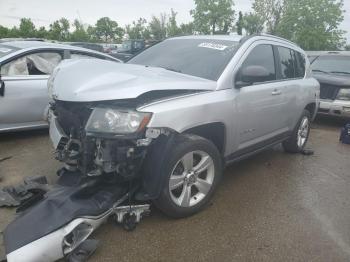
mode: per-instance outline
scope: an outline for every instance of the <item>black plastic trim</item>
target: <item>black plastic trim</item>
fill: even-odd
[[[290,137],[291,133],[292,132],[286,132],[269,139],[254,145],[248,147],[237,151],[230,155],[226,157],[225,156],[225,161],[226,165],[236,162],[249,157],[267,149],[268,149],[286,140]]]

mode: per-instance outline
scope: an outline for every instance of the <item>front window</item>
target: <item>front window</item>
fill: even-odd
[[[170,39],[162,42],[144,51],[130,60],[128,63],[156,67],[160,67],[169,70],[185,74],[203,78],[216,81],[220,76],[235,53],[239,42],[227,40],[199,39]]]
[[[321,72],[332,73],[346,74],[350,74],[350,56],[330,55],[326,55],[324,56],[320,56],[314,60],[314,61],[311,66],[313,71],[317,72],[317,71]]]
[[[267,82],[276,80],[276,70],[274,56],[273,49],[271,45],[263,44],[255,47],[254,48],[249,54],[243,63],[241,67],[241,68],[256,67],[256,66],[264,68],[268,74],[264,79],[264,80],[258,82]],[[238,81],[242,81],[239,75],[236,80]]]

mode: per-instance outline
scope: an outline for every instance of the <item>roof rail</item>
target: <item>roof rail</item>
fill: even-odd
[[[264,36],[275,38],[280,40],[285,41],[291,44],[299,46],[300,45],[298,45],[292,41],[289,40],[281,37],[269,34],[262,33],[259,35]]]
[[[259,33],[261,34],[253,34],[242,38],[241,40],[245,41],[253,37],[258,36],[263,36],[273,38],[284,41],[297,46],[300,47],[299,45],[291,41],[284,38],[269,34],[263,33]]]

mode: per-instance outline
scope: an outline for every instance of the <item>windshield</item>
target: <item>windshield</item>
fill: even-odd
[[[6,45],[4,45],[0,44],[0,58],[5,56],[18,50],[18,48],[13,47]]]
[[[314,60],[314,61],[311,66],[313,71],[319,71],[329,73],[339,73],[350,74],[350,56],[330,55],[326,55],[324,56],[320,56]]]
[[[181,73],[203,78],[216,81],[218,79],[236,51],[236,47],[238,46],[238,42],[225,40],[199,39],[170,39],[162,42],[144,51],[130,60],[128,63],[149,66],[165,68],[165,69]]]

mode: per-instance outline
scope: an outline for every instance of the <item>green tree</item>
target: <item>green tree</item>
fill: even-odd
[[[89,25],[86,31],[89,38],[89,41],[94,42],[98,42],[100,41],[96,34],[96,28],[93,26]]]
[[[36,30],[34,25],[30,18],[23,18],[20,20],[20,24],[18,33],[20,37],[28,38],[29,37],[35,37],[36,35]]]
[[[49,38],[49,34],[45,27],[43,26],[39,28],[36,33],[36,37],[44,39]]]
[[[180,26],[180,34],[185,35],[193,35],[194,33],[194,23],[192,22],[190,22],[186,24],[184,23],[183,22]]]
[[[166,25],[167,21],[167,17],[165,13],[161,13],[159,17],[153,16],[149,24],[149,27],[150,33],[153,39],[158,40],[162,40],[166,38],[167,34],[167,30]]]
[[[266,28],[266,31],[271,34],[275,34],[277,28],[283,16],[285,9],[287,1],[288,0],[255,0],[253,3],[253,9],[255,13],[261,20]],[[296,1],[303,2],[299,0],[298,0]]]
[[[133,21],[132,24],[126,25],[125,31],[128,35],[129,39],[149,39],[149,31],[146,25],[147,25],[147,22],[145,18],[140,18],[136,21]]]
[[[9,29],[5,27],[0,25],[0,38],[4,38],[8,37],[9,31]]]
[[[71,41],[88,41],[90,37],[89,36],[85,29],[83,24],[77,19],[75,19],[73,23],[74,31],[72,32],[70,37]]]
[[[345,44],[343,36],[345,31],[340,30],[339,26],[343,20],[343,0],[289,0],[287,3],[284,15],[277,30],[279,35],[297,43],[305,50],[336,50],[342,48]]]
[[[108,17],[104,17],[99,19],[96,23],[95,28],[95,33],[98,39],[105,42],[119,41],[123,36],[124,32],[123,28],[119,27],[118,23],[116,21],[112,20]]]
[[[346,45],[345,48],[346,51],[350,51],[350,45]]]
[[[181,31],[177,24],[176,18],[177,14],[172,8],[169,17],[167,24],[167,36],[170,37],[176,36],[180,34]]]
[[[249,14],[245,14],[243,18],[243,27],[248,35],[256,34],[260,34],[263,31],[264,27],[264,23],[261,17],[258,15],[254,13],[247,13]]]
[[[238,20],[236,24],[236,28],[237,32],[238,35],[242,35],[243,25],[244,27],[243,15],[241,11],[239,13]]]
[[[68,41],[70,37],[70,31],[69,33],[70,25],[69,21],[65,18],[62,18],[58,20],[53,22],[54,23],[50,24],[49,35],[50,39],[54,40],[63,41]]]
[[[232,26],[234,19],[234,15],[235,13],[233,9],[234,5],[233,0],[195,0],[195,9],[190,11],[190,12],[193,17],[194,21],[195,31],[205,34],[214,34],[221,33],[225,34],[228,33]]]
[[[19,34],[19,29],[15,26],[13,27],[10,29],[9,29],[8,33],[8,37],[11,38],[21,37],[20,32]]]

